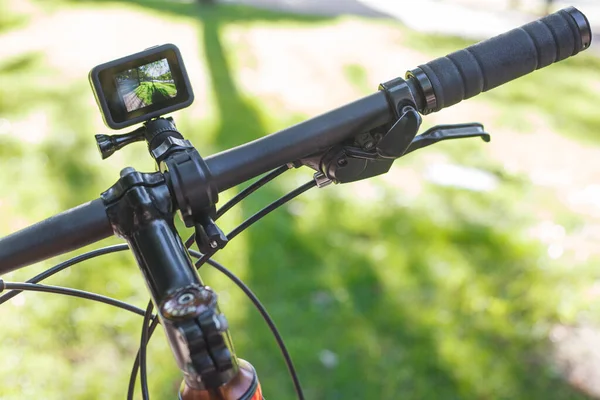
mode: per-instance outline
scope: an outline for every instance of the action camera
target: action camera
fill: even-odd
[[[106,125],[113,129],[121,129],[189,106],[193,101],[193,93],[180,52],[174,44],[166,44],[148,49],[141,52],[96,66],[91,70],[89,75],[90,83]]]

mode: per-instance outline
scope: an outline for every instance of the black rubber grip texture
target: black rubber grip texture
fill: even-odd
[[[105,211],[105,207],[100,198],[52,217],[0,239],[0,275],[30,264],[82,247],[112,235],[113,231]]]
[[[590,45],[591,34],[587,20],[584,15],[574,8],[570,7],[505,33],[419,66],[431,82],[436,99],[436,108],[432,111],[438,111],[529,73],[576,54]],[[584,26],[579,26],[572,14],[577,12],[576,17]],[[585,33],[582,41],[582,29]]]

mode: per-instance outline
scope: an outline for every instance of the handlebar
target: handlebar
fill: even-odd
[[[572,6],[555,13],[474,45],[429,62],[408,73],[408,76],[424,79],[423,74],[430,80],[434,98],[425,108],[419,111],[426,113],[440,110],[534,71],[574,55],[589,47],[592,37],[590,26],[586,16]]]
[[[328,148],[348,138],[390,122],[395,116],[383,92],[378,92],[361,99],[283,130],[209,157],[205,159],[214,181],[221,192],[275,168]]]
[[[101,199],[97,199],[51,217],[0,239],[0,275],[22,267],[82,247],[113,235],[113,231],[106,214],[104,205]]]
[[[533,71],[576,54],[589,47],[592,38],[589,24],[585,16],[575,8],[570,7],[539,20],[425,64],[407,73],[406,78],[419,112],[425,114],[445,108]],[[384,92],[380,91],[349,104],[281,131],[209,157],[205,159],[216,187],[221,192],[277,167],[329,148],[345,140],[395,120],[395,111],[390,105]],[[97,199],[0,239],[0,275],[16,269],[78,248],[110,236],[113,232],[101,200]]]

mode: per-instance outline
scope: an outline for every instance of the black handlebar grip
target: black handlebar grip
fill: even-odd
[[[589,22],[583,13],[572,6],[518,28],[429,62],[407,73],[407,78],[415,78],[419,83],[423,92],[423,100],[419,110],[424,114],[440,110],[546,66],[574,55],[590,46],[592,36]]]
[[[0,275],[16,269],[87,245],[112,235],[113,231],[105,211],[105,207],[101,199],[96,199],[52,217],[0,239]]]

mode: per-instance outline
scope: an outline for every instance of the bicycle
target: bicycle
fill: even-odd
[[[207,262],[232,279],[249,296],[267,322],[281,348],[299,399],[305,398],[289,354],[273,322],[260,302],[242,282],[211,257],[241,232],[272,211],[313,187],[324,187],[332,183],[349,183],[386,173],[396,159],[443,140],[477,137],[489,142],[490,137],[479,123],[435,126],[418,136],[422,115],[433,113],[589,48],[593,36],[587,18],[575,8],[570,7],[504,34],[429,62],[407,72],[404,78],[397,78],[381,84],[376,93],[284,130],[204,159],[177,129],[172,118],[156,117],[145,122],[143,126],[128,134],[96,137],[101,155],[105,158],[134,141],[146,141],[158,170],[152,173],[142,173],[130,168],[122,169],[119,180],[98,198],[0,239],[0,274],[79,248],[115,234],[126,240],[126,244],[95,250],[64,262],[23,283],[0,282],[1,304],[25,290],[59,293],[107,303],[143,316],[141,342],[131,375],[127,398],[132,398],[139,369],[143,399],[149,398],[146,374],[146,345],[156,327],[162,325],[178,365],[184,377],[179,394],[180,400],[199,399],[251,400],[263,398],[257,374],[251,364],[235,356],[226,318],[218,308],[216,293],[202,282],[196,270]],[[100,255],[128,249],[132,251],[144,276],[152,299],[144,310],[113,299],[72,289],[40,285],[41,281],[78,262]],[[289,169],[304,166],[316,170],[313,179],[261,210],[227,235],[215,222],[236,204]],[[217,210],[218,193],[262,175],[259,179]],[[174,227],[175,212],[196,232],[184,242]],[[194,242],[200,251],[189,250]]]

